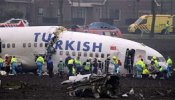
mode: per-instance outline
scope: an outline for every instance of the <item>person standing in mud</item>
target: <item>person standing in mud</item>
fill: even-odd
[[[36,62],[38,71],[38,75],[41,76],[42,74],[42,67],[44,63],[44,59],[41,55],[37,58]]]
[[[66,58],[65,59],[65,64],[68,68],[68,62],[71,58],[72,57],[68,54]]]
[[[5,70],[7,74],[7,76],[10,72],[10,68],[11,56],[5,56]]]
[[[60,60],[57,66],[58,68],[58,75],[62,78],[64,78],[64,73],[65,75],[64,71],[65,65],[61,57]]]
[[[47,60],[47,68],[49,76],[51,79],[53,76],[53,69],[54,65],[53,67],[53,62],[50,56]]]
[[[4,69],[3,68],[3,65],[4,61],[2,57],[0,55],[0,70]]]
[[[84,69],[83,73],[84,71],[84,74],[91,74],[92,72],[92,67],[91,56],[90,58],[86,60],[83,64]]]
[[[97,74],[97,69],[98,65],[97,58],[94,58],[93,65],[92,63],[93,67],[93,71],[91,71],[95,74]]]
[[[102,70],[103,72],[103,63],[100,59],[99,57],[98,59],[98,63],[97,61],[98,65],[97,70],[98,68],[97,74],[102,75],[103,74]]]
[[[16,57],[14,55],[11,59],[11,61],[12,73],[13,74],[15,75],[16,73],[17,61]]]
[[[110,61],[110,56],[107,56],[107,59],[105,61],[105,73],[108,74]]]

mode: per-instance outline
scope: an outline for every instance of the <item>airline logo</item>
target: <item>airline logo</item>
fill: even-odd
[[[58,40],[55,45],[55,48],[61,50],[70,50],[75,51],[73,50],[80,51],[84,51],[88,52],[86,51],[97,52],[102,52],[102,48],[103,44],[101,43],[92,42],[86,41],[86,42],[71,40]],[[52,39],[53,35],[54,34],[39,33],[34,33],[34,41],[37,42],[38,42],[39,38],[40,39],[44,42],[48,42]]]

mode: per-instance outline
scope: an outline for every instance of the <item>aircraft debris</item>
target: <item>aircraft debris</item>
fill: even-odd
[[[0,75],[6,75],[6,72],[4,71],[0,71]]]
[[[129,90],[129,95],[133,95],[134,93],[134,89],[132,87],[130,91]]]
[[[28,84],[22,81],[12,81],[14,82],[9,82],[5,84],[1,85],[1,88],[7,90],[16,90],[21,89],[29,86],[28,85]]]
[[[96,98],[99,98],[105,96],[112,98],[117,98],[120,93],[120,87],[119,80],[119,76],[114,74],[108,74],[100,75],[92,74],[88,74],[86,75],[82,75],[72,76],[68,79],[70,80],[63,81],[61,84],[63,85],[68,84],[68,88],[67,88],[69,96],[81,96],[79,97],[86,96],[92,96]]]
[[[121,96],[125,98],[128,97],[128,93],[127,95],[126,93]]]

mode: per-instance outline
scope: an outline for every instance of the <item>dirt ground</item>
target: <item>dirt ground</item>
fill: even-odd
[[[94,98],[90,97],[72,97],[68,96],[66,89],[66,87],[59,84],[64,80],[56,76],[52,77],[54,78],[50,78],[47,76],[38,77],[38,76],[27,74],[20,74],[22,75],[12,76],[0,76],[1,83],[0,94],[0,100],[75,100],[79,99],[84,100],[94,100]],[[123,94],[129,92],[133,87],[134,93],[135,94],[129,95],[128,93],[128,97],[119,97],[118,100],[174,100],[175,94],[175,81],[172,77],[172,79],[164,80],[156,79],[158,80],[148,79],[143,79],[125,78],[121,78],[120,82],[121,84],[121,90]],[[100,100],[111,100],[108,98],[100,98]]]

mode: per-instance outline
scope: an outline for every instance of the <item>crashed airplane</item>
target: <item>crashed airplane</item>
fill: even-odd
[[[126,53],[128,49],[134,51],[134,54],[132,55],[133,65],[134,65],[136,61],[142,57],[146,64],[150,64],[152,56],[156,56],[157,57],[159,65],[164,67],[166,66],[166,62],[164,58],[160,53],[153,49],[143,44],[132,41],[126,39],[110,37],[111,36],[104,36],[100,35],[77,32],[67,31],[64,27],[58,26],[34,26],[30,27],[24,27],[4,28],[0,28],[0,53],[3,58],[5,58],[5,56],[15,56],[20,64],[21,64],[23,70],[35,70],[37,69],[36,65],[35,60],[38,55],[49,56],[47,55],[52,56],[53,62],[56,67],[61,57],[64,61],[68,54],[69,55],[73,57],[75,57],[79,56],[82,62],[88,60],[86,59],[90,57],[93,58],[100,58],[103,63],[109,55],[110,57],[114,56],[118,56],[122,64],[120,67],[120,74],[128,74],[128,70],[124,67],[125,65],[126,57],[127,59]],[[54,71],[57,72],[59,68],[55,67],[54,67]]]

